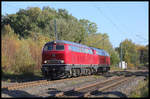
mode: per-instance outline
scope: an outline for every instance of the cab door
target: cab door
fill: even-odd
[[[66,47],[67,51],[66,49],[66,54],[67,64],[72,64],[72,52],[71,45],[68,45],[67,43]]]

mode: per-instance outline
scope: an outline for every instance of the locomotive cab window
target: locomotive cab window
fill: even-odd
[[[64,45],[56,45],[56,50],[64,50]]]
[[[46,51],[59,50],[64,50],[64,45],[57,45],[51,44],[47,44],[46,46],[45,44],[44,51]]]
[[[45,51],[49,50],[53,50],[53,45],[45,45],[44,49]]]

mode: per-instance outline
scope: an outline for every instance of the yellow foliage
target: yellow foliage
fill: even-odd
[[[10,66],[11,68],[11,64],[12,66],[15,62],[14,58],[15,56],[16,51],[17,47],[16,49],[16,43],[15,45],[16,41],[14,38],[15,38],[13,35],[9,36],[10,35],[5,35],[4,37],[3,35],[2,42],[2,65],[6,67],[5,69],[7,70]]]
[[[139,50],[137,51],[141,50],[145,50],[147,48],[145,46],[141,45],[136,45],[136,50]]]
[[[14,34],[10,36],[10,35],[7,34],[2,37],[2,68],[4,72],[9,70],[11,70],[11,72],[19,73],[32,72],[33,72],[35,64],[35,61],[32,59],[31,54],[29,51],[29,45],[27,41],[28,40],[21,39],[23,40],[19,40],[17,36],[17,35]]]
[[[7,60],[7,58],[3,53],[2,56],[2,70],[7,69],[9,64]]]
[[[128,63],[128,68],[130,69],[134,69],[134,67],[135,69],[134,64]]]

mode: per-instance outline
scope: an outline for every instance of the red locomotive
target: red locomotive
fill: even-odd
[[[43,49],[42,54],[42,66],[41,71],[42,69],[42,74],[46,77],[54,78],[59,77],[70,77],[74,76],[74,77],[82,75],[88,75],[95,74],[101,72],[108,72],[106,71],[110,70],[110,58],[109,54],[105,51],[101,49],[99,49],[76,43],[68,41],[61,40],[58,40],[54,41],[46,43]]]

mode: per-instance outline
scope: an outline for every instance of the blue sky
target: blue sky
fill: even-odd
[[[57,10],[59,8],[63,8],[67,10],[67,11],[78,19],[87,19],[92,22],[94,22],[97,24],[98,28],[98,32],[103,33],[107,33],[109,37],[111,44],[112,42],[113,47],[118,47],[121,41],[125,40],[126,38],[131,39],[134,43],[143,45],[147,45],[148,43],[149,38],[148,29],[148,14],[149,16],[148,9],[148,2],[101,2],[54,2],[16,2],[4,1],[0,4],[2,4],[2,11],[1,11],[3,15],[16,13],[17,12],[18,12],[20,8],[25,9],[28,7],[38,7],[42,9],[44,5],[45,6],[48,6],[53,8]]]

